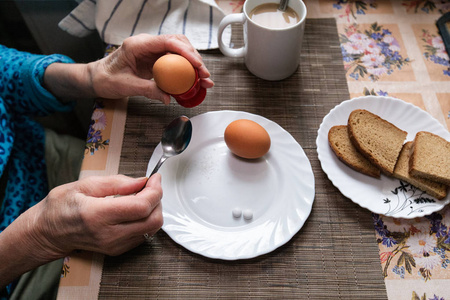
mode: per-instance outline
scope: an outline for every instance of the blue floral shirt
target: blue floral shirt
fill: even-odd
[[[3,180],[7,180],[5,193],[2,205],[0,209],[0,233],[22,213],[45,197],[48,192],[47,176],[45,160],[45,136],[43,127],[32,118],[36,116],[44,116],[56,111],[68,111],[73,108],[73,104],[64,104],[56,99],[52,94],[43,87],[43,76],[47,66],[54,62],[73,63],[71,59],[62,55],[52,55],[48,56],[31,54],[8,48],[0,45],[0,175]]]

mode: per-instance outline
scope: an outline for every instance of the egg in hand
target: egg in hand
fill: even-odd
[[[231,122],[226,128],[224,134],[225,142],[231,152],[240,157],[248,159],[254,159],[262,157],[269,151],[271,144],[271,140],[269,134],[262,126],[255,122],[247,119],[241,119]]]
[[[179,95],[189,91],[194,84],[196,79],[196,72],[193,66],[187,59],[180,55],[174,54],[168,54],[160,57],[153,65],[153,74],[154,80],[160,89],[169,94],[174,95]]]

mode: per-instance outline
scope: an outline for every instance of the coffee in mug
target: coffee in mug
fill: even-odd
[[[285,28],[292,26],[298,23],[300,19],[298,15],[291,7],[287,7],[285,11],[278,10],[280,4],[274,3],[267,3],[256,6],[249,14],[249,17],[256,23],[263,26],[270,28],[278,29]]]
[[[231,57],[242,57],[247,68],[250,72],[260,78],[267,80],[282,80],[292,75],[297,69],[299,65],[301,48],[307,12],[306,7],[302,0],[290,0],[288,8],[297,14],[296,19],[289,21],[285,19],[278,22],[278,25],[260,25],[256,19],[258,16],[257,10],[266,11],[273,11],[266,14],[272,14],[274,10],[278,10],[279,1],[273,0],[246,0],[243,7],[243,12],[238,14],[230,14],[224,17],[219,25],[218,34],[218,41],[221,52],[225,55]],[[234,23],[243,24],[243,36],[244,46],[239,48],[233,48],[223,42],[222,37],[225,28]],[[276,28],[274,26],[280,26],[280,22],[286,27]]]

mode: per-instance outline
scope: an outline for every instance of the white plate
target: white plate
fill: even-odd
[[[331,127],[337,125],[346,125],[350,112],[356,109],[365,109],[380,116],[408,133],[406,140],[412,141],[418,131],[428,131],[436,134],[450,141],[450,134],[439,122],[424,111],[417,107],[401,100],[389,97],[373,96],[367,96],[345,101],[335,107],[324,119],[318,131],[318,136],[316,140],[318,155],[322,168],[334,185],[340,190],[342,194],[361,206],[375,213],[398,218],[413,218],[428,215],[441,209],[450,202],[449,194],[445,199],[438,200],[422,192],[407,185],[406,190],[402,189],[402,181],[382,175],[380,179],[373,178],[354,171],[339,160],[329,146],[328,141],[328,132]],[[397,188],[398,193],[394,194]]]
[[[249,259],[270,252],[289,241],[301,228],[310,214],[314,198],[314,177],[310,163],[303,150],[291,135],[277,124],[258,115],[236,111],[219,111],[202,114],[191,118],[193,129],[192,139],[187,149],[180,155],[167,159],[159,171],[162,176],[163,197],[162,201],[164,221],[163,229],[173,240],[191,251],[207,257],[226,260]],[[265,156],[256,160],[243,160],[230,153],[224,141],[223,135],[228,124],[237,119],[249,119],[257,122],[267,130],[271,138],[271,148]],[[247,221],[243,217],[234,218],[231,211],[238,206],[242,211],[249,208],[253,213],[253,219]],[[148,164],[147,175],[151,172],[162,152],[160,143],[156,148]]]

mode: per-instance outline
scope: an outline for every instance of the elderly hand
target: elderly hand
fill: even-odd
[[[155,174],[148,181],[145,186],[146,178],[135,179],[121,175],[100,177],[94,176],[57,187],[50,191],[47,197],[21,215],[0,234],[0,287],[11,281],[16,277],[40,265],[66,256],[75,249],[88,250],[103,253],[109,255],[119,255],[135,247],[145,241],[144,234],[154,235],[163,224],[161,201],[162,191],[160,183],[161,179],[160,174]],[[108,196],[122,195],[115,197]]]
[[[45,199],[38,204],[36,210],[35,226],[37,233],[35,237],[39,239],[45,249],[56,256],[63,256],[75,249],[89,250],[110,255],[119,255],[135,247],[144,241],[144,234],[152,235],[158,231],[163,223],[161,203],[162,192],[159,174],[155,174],[148,181],[143,190],[146,178],[135,179],[121,175],[105,177],[89,177],[75,182],[60,186],[52,190]]]
[[[57,97],[76,99],[80,97],[97,97],[115,99],[131,96],[144,96],[151,99],[159,100],[167,105],[170,101],[170,96],[158,88],[153,79],[152,69],[155,61],[160,57],[168,53],[176,53],[185,57],[198,71],[202,87],[211,88],[214,84],[210,78],[210,74],[200,55],[184,35],[164,35],[156,36],[145,34],[141,34],[127,38],[117,50],[100,60],[86,64],[65,64],[53,63],[46,69],[44,80],[45,86]]]

